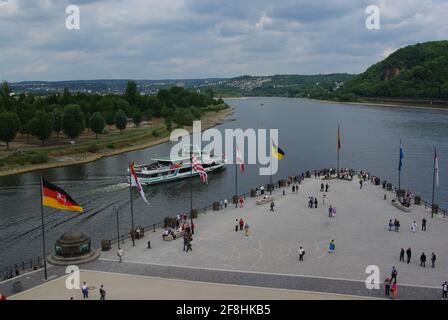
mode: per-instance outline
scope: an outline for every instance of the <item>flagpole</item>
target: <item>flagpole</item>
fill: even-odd
[[[236,198],[235,204],[235,208],[239,207],[238,206],[238,164],[236,162],[238,161],[235,161],[235,200]]]
[[[339,177],[339,160],[340,144],[340,127],[338,123],[338,137],[337,154],[337,177]]]
[[[131,164],[132,163],[128,162],[129,174],[129,181],[130,197],[131,215],[131,235],[133,246],[135,246],[135,238],[134,221],[133,206],[132,187],[132,179],[131,174],[132,176],[131,169]]]
[[[44,217],[43,198],[43,179],[41,175],[41,186],[40,190],[41,202],[41,214],[42,234],[43,253],[44,267],[44,275],[46,281],[48,279],[47,274],[47,270],[46,253],[45,234],[44,221]]]
[[[399,154],[400,152],[399,157],[400,161],[399,166],[398,183],[398,191],[401,190],[401,167],[402,163],[401,154],[402,147],[401,138],[400,141],[400,149]],[[397,193],[398,195],[398,192]]]
[[[270,184],[269,188],[270,192],[270,195],[272,195],[272,164],[271,162],[270,169]]]
[[[434,146],[434,156],[433,173],[433,180],[432,191],[431,214],[431,218],[435,217],[434,216],[434,209],[433,211],[434,204],[434,200],[435,186],[436,168],[436,158],[437,152],[436,154],[436,149]]]
[[[192,154],[192,146],[190,146],[190,214],[191,228],[193,224],[193,217],[192,213],[193,207],[193,194],[192,190],[193,172]]]

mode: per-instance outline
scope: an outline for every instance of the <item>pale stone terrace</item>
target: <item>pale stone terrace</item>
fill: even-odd
[[[269,213],[269,204],[255,205],[255,199],[248,198],[243,208],[235,209],[232,204],[225,210],[211,211],[197,219],[192,252],[182,252],[183,240],[163,241],[161,237],[162,231],[147,232],[134,248],[129,241],[124,246],[124,262],[143,264],[254,272],[362,281],[366,280],[365,268],[370,265],[377,265],[381,271],[381,282],[388,276],[394,264],[398,269],[398,284],[440,288],[443,281],[448,280],[448,247],[445,242],[448,231],[448,218],[437,217],[431,220],[429,211],[419,206],[412,206],[412,213],[406,213],[392,206],[390,202],[393,194],[369,182],[360,190],[358,181],[332,180],[328,181],[311,178],[303,182],[298,193],[293,193],[288,187],[274,191],[275,213]],[[250,224],[250,237],[245,237],[243,232],[234,232],[235,219],[242,218]],[[412,259],[410,264],[399,262],[399,249],[412,247]],[[388,232],[388,220],[398,218],[401,224],[400,232]],[[117,261],[116,248],[102,253],[102,261]],[[319,191],[321,182],[330,183],[330,189],[326,196],[325,205],[321,205],[323,193]],[[307,207],[308,196],[318,196],[319,204],[317,209]],[[305,261],[299,263],[297,251],[300,244],[306,249]],[[423,251],[427,257],[427,267],[419,267],[419,257]],[[333,255],[327,252],[330,239],[335,239],[336,251]],[[436,269],[430,267],[430,252],[435,252],[437,256]],[[334,219],[328,218],[328,208],[330,204],[338,210]],[[420,231],[422,217],[428,219],[426,232]],[[418,224],[418,232],[412,233],[410,227],[414,219]],[[147,249],[147,240],[151,240],[152,249]],[[119,265],[113,268],[119,272]],[[287,195],[281,195],[284,189]],[[387,200],[382,199],[387,193]]]

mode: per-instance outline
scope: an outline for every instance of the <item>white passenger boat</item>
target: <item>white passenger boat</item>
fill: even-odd
[[[144,185],[149,185],[172,181],[197,175],[199,174],[191,170],[190,157],[190,151],[199,161],[207,173],[225,168],[226,160],[224,156],[216,156],[212,154],[208,154],[200,151],[198,147],[193,145],[191,146],[184,146],[180,155],[175,157],[167,156],[158,157],[158,156],[153,157],[148,164],[134,165],[134,168],[140,183]]]

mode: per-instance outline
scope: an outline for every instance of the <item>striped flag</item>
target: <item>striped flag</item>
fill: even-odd
[[[439,185],[439,173],[438,158],[436,148],[434,150],[434,163],[435,177],[437,188]]]
[[[236,162],[239,166],[242,173],[244,173],[244,167],[245,169],[244,160],[242,157],[238,146],[236,146]]]
[[[192,167],[193,171],[198,173],[203,183],[207,183],[208,181],[208,176],[205,170],[201,164],[198,160],[195,155],[192,155]]]
[[[71,211],[83,212],[84,210],[70,195],[61,188],[53,184],[42,178],[42,205],[50,207],[57,209]]]
[[[131,163],[130,167],[131,179],[131,186],[136,187],[138,190],[145,203],[149,204],[148,200],[146,199],[144,191],[140,183],[134,168],[134,163]]]

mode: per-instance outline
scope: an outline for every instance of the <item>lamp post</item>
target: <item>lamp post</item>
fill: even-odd
[[[114,209],[116,213],[117,229],[117,237],[118,249],[120,249],[120,239],[119,222],[119,212],[118,207],[114,206],[114,208],[112,209]]]

